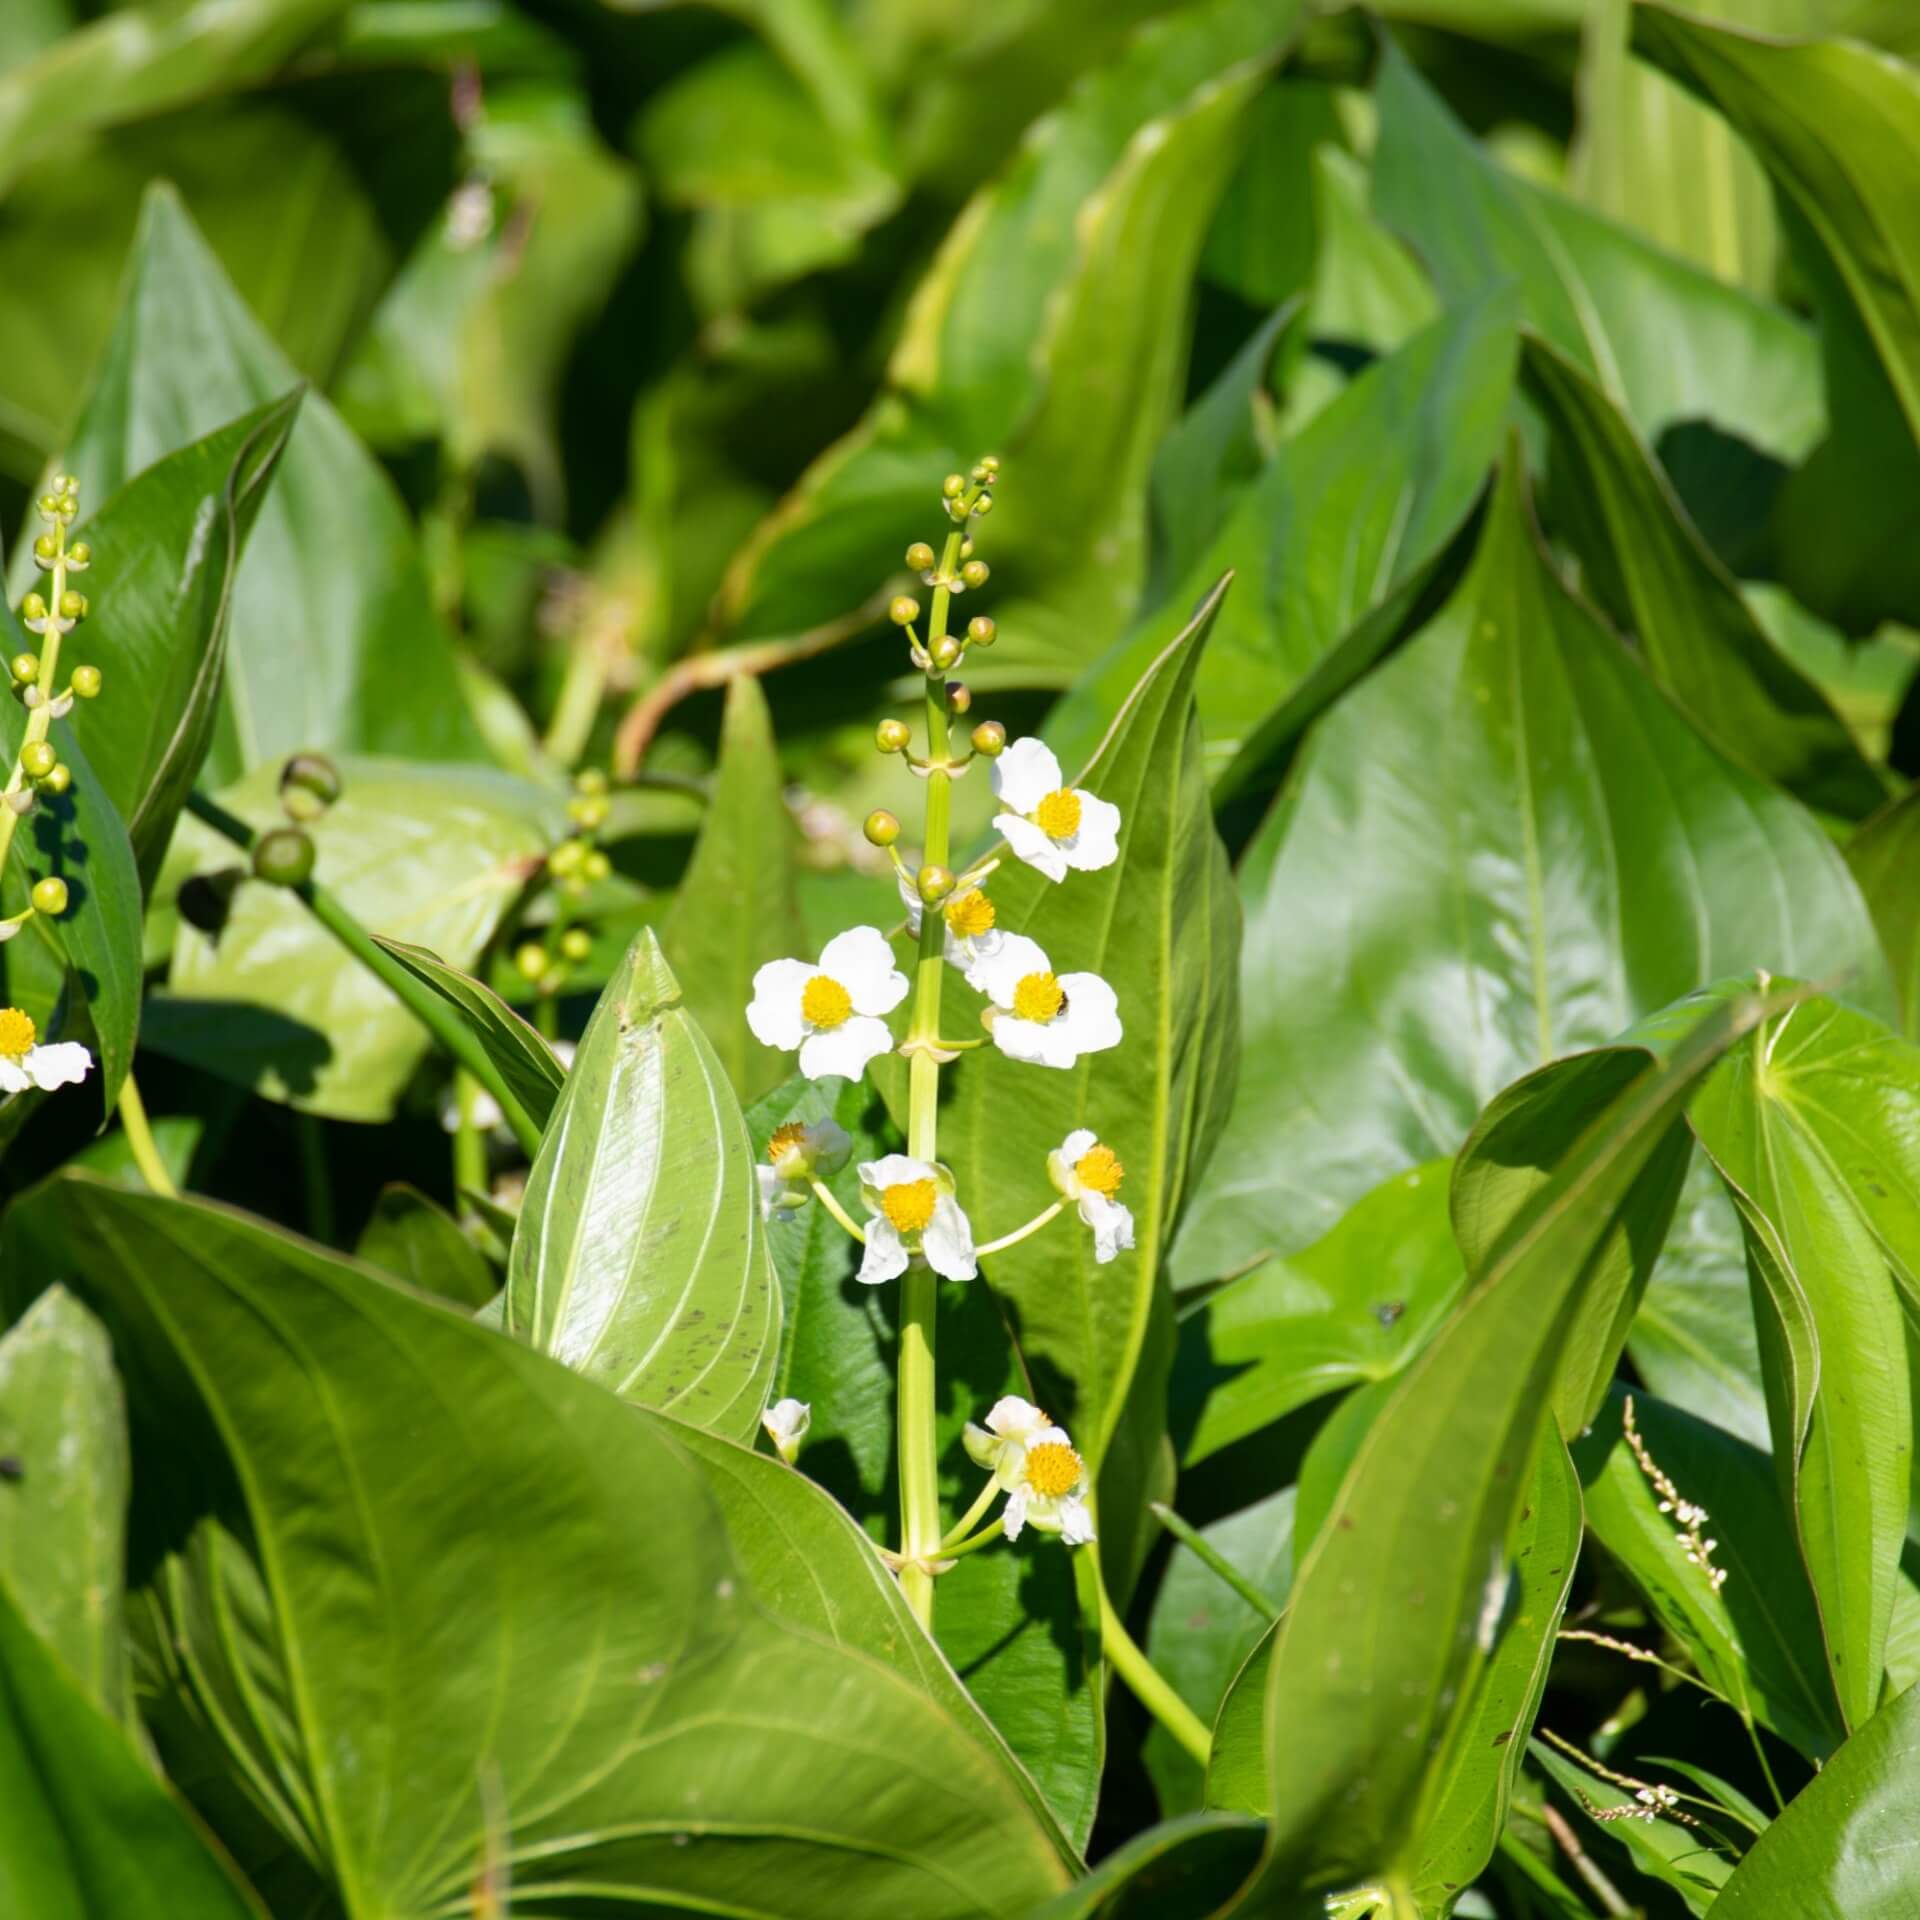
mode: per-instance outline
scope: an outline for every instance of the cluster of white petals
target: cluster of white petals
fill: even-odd
[[[1007,1539],[1017,1539],[1026,1526],[1059,1536],[1068,1546],[1090,1543],[1096,1536],[1087,1498],[1085,1466],[1064,1429],[1052,1423],[1043,1411],[1018,1396],[1003,1396],[988,1413],[984,1426],[968,1423],[963,1441],[973,1462],[989,1472],[1007,1497],[1001,1523]]]

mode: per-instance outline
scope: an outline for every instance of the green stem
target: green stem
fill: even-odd
[[[952,1545],[943,1544],[939,1550],[939,1557],[943,1559],[957,1559],[994,1543],[1004,1537],[1004,1527],[997,1521]]]
[[[864,1244],[866,1237],[863,1229],[848,1213],[822,1181],[815,1179],[810,1182],[812,1191],[831,1216],[855,1241]]]
[[[134,1075],[130,1070],[123,1080],[118,1099],[118,1111],[135,1165],[149,1189],[155,1194],[171,1198],[178,1198],[178,1191],[158,1150]]]
[[[1138,1700],[1204,1769],[1211,1759],[1211,1732],[1151,1664],[1129,1634],[1114,1608],[1100,1570],[1096,1551],[1092,1561],[1099,1601],[1102,1648],[1115,1670]]]
[[[1270,1623],[1281,1618],[1281,1609],[1235,1567],[1196,1529],[1163,1503],[1150,1501],[1150,1509],[1174,1536],[1253,1609]]]
[[[531,1159],[537,1154],[541,1133],[482,1044],[449,1003],[382,950],[346,907],[328,889],[310,880],[292,889],[323,926],[388,988],[454,1059],[492,1093],[523,1151]],[[188,796],[187,810],[245,851],[251,851],[256,835],[252,827],[197,790]]]
[[[950,1542],[964,1539],[972,1528],[978,1523],[1001,1489],[997,1479],[989,1479],[980,1494],[964,1516],[949,1531],[942,1543],[943,1552]]]
[[[336,1226],[331,1177],[327,1161],[321,1120],[312,1113],[298,1113],[295,1117],[310,1237],[323,1245],[333,1245],[335,1238]]]
[[[485,1140],[473,1113],[480,1083],[462,1067],[456,1067],[454,1084],[457,1122],[453,1144],[454,1182],[456,1192],[486,1193],[488,1186]]]
[[[1057,1200],[1039,1214],[1022,1226],[991,1242],[976,1246],[976,1257],[982,1257],[1005,1250],[1025,1240],[1049,1224],[1063,1210],[1064,1200]]]

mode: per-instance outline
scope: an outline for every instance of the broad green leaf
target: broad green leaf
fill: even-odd
[[[856,630],[872,618],[875,557],[927,536],[938,515],[932,478],[992,450],[1005,460],[1005,477],[981,550],[1015,587],[993,610],[1018,653],[996,657],[993,671],[1039,685],[1063,685],[1117,634],[1142,584],[1146,485],[1153,451],[1177,407],[1185,355],[1190,273],[1212,204],[1232,164],[1243,107],[1266,69],[1285,52],[1303,17],[1296,0],[1205,0],[1141,31],[1120,56],[1032,129],[1006,172],[965,207],[917,292],[887,370],[885,390],[859,426],[812,467],[739,558],[720,597],[719,625],[734,638]]]
[[[300,393],[287,393],[176,451],[156,450],[156,459],[106,499],[83,493],[83,502],[96,509],[80,530],[95,554],[85,579],[92,612],[66,644],[71,657],[101,666],[103,694],[73,714],[72,722],[131,838],[143,885],[150,890],[181,807],[211,748],[228,647],[236,570],[268,498],[302,403]]]
[[[1780,1544],[1791,1525],[1768,1458],[1747,1444],[1645,1394],[1632,1394],[1635,1425],[1650,1458],[1686,1499],[1705,1509],[1714,1565],[1727,1576],[1719,1588],[1687,1555],[1687,1540],[1623,1434],[1624,1390],[1616,1388],[1591,1432],[1576,1442],[1575,1457],[1586,1491],[1587,1525],[1647,1599],[1658,1622],[1683,1647],[1697,1672],[1749,1726],[1763,1723],[1818,1762],[1846,1737],[1822,1647],[1819,1609],[1803,1571],[1780,1554]]]
[[[391,483],[322,396],[309,395],[290,435],[274,488],[262,506],[233,585],[227,683],[212,755],[212,777],[223,782],[291,751],[369,751],[431,759],[487,758],[467,709],[449,640],[440,625],[406,514]],[[245,307],[175,195],[158,186],[147,195],[117,323],[60,460],[81,481],[83,501],[96,500],[221,421],[293,386],[297,372]],[[114,557],[101,530],[97,577],[107,582]]]
[[[714,1050],[682,1001],[681,990],[650,929],[642,931],[603,994],[582,1039],[529,1178],[511,1251],[505,1306],[505,1329],[632,1402],[739,1441],[756,1434],[777,1358],[780,1312],[750,1140],[740,1108]]]
[[[1833,1681],[1848,1728],[1863,1724],[1878,1704],[1895,1580],[1906,1526],[1913,1429],[1901,1296],[1920,1273],[1920,1156],[1912,1123],[1920,1102],[1920,1052],[1869,1017],[1826,1000],[1793,1007],[1742,1045],[1702,1091],[1692,1113],[1693,1128],[1728,1182],[1742,1214],[1754,1278],[1774,1454],[1819,1605]]]
[[[1380,657],[1483,491],[1508,405],[1517,349],[1511,301],[1496,295],[1446,317],[1373,366],[1279,450],[1160,611],[1110,651],[1048,722],[1048,736],[1069,766],[1085,756],[1144,669],[1167,644],[1211,583],[1230,571],[1236,576],[1195,683],[1210,773],[1228,793],[1250,783],[1310,721]]]
[[[1887,790],[1822,692],[1779,652],[1745,603],[1735,582],[1696,532],[1670,483],[1626,417],[1579,367],[1541,340],[1531,339],[1524,358],[1530,389],[1543,406],[1554,438],[1555,472],[1550,501],[1582,564],[1583,579],[1610,616],[1635,637],[1652,674],[1727,757],[1794,793],[1809,805],[1854,820],[1881,806]]]
[[[1190,1466],[1329,1392],[1392,1375],[1419,1351],[1450,1309],[1465,1277],[1449,1214],[1447,1164],[1437,1162],[1391,1179],[1360,1201],[1326,1236],[1295,1256],[1270,1261],[1212,1294],[1183,1320],[1173,1386],[1173,1415],[1184,1461]]]
[[[135,1751],[126,1734],[91,1703],[29,1626],[0,1582],[0,1911],[41,1920],[109,1920],[109,1916],[164,1912],[172,1920],[265,1920],[266,1911],[230,1875]]]
[[[1152,1664],[1206,1723],[1212,1724],[1240,1670],[1271,1628],[1271,1619],[1253,1607],[1185,1545],[1176,1542],[1154,1602],[1145,1648]],[[1287,1487],[1201,1530],[1207,1542],[1277,1608],[1285,1604],[1292,1577],[1294,1490]],[[1201,1806],[1206,1776],[1191,1756],[1157,1723],[1150,1731],[1142,1753],[1164,1815],[1188,1812]],[[1249,1804],[1250,1812],[1265,1807],[1263,1796]]]
[[[1920,482],[1920,251],[1912,238],[1920,204],[1920,72],[1879,50],[1851,40],[1780,42],[1643,4],[1634,7],[1634,44],[1718,110],[1751,147],[1776,186],[1822,321],[1833,436],[1795,480],[1781,503],[1784,578],[1817,610],[1865,632],[1881,617],[1920,613],[1920,577],[1897,496]],[[1794,534],[1804,505],[1813,517]]]
[[[1915,1877],[1911,1860],[1913,1834],[1920,1811],[1920,1689],[1909,1689],[1884,1704],[1763,1834],[1726,1883],[1715,1904],[1716,1920],[1768,1920],[1790,1913],[1798,1920],[1906,1920],[1915,1910]]]
[[[426,948],[375,935],[382,949],[448,1002],[469,1025],[536,1126],[544,1129],[564,1084],[566,1072],[552,1046],[486,984],[448,964]]]
[[[1184,1281],[1231,1272],[1262,1251],[1288,1253],[1319,1238],[1359,1196],[1393,1173],[1455,1151],[1483,1105],[1520,1074],[1573,1049],[1605,1042],[1636,1018],[1711,979],[1754,967],[1812,977],[1852,973],[1870,1005],[1885,1001],[1884,972],[1865,910],[1836,850],[1805,810],[1716,754],[1564,586],[1542,552],[1513,473],[1495,496],[1471,571],[1437,618],[1320,722],[1239,869],[1248,922],[1242,971],[1243,1046],[1237,1105],[1184,1226],[1175,1269]]]
[[[12,1212],[8,1275],[21,1285],[21,1258],[66,1268],[107,1317],[132,1379],[136,1457],[156,1456],[145,1520],[173,1543],[207,1536],[224,1483],[259,1555],[226,1536],[236,1568],[222,1584],[201,1557],[174,1558],[167,1579],[169,1617],[193,1657],[251,1658],[254,1726],[273,1742],[249,1763],[287,1803],[324,1810],[303,1841],[347,1912],[425,1914],[466,1905],[492,1830],[513,1867],[513,1908],[568,1910],[606,1899],[647,1904],[662,1887],[685,1906],[847,1920],[1020,1914],[1068,1882],[1068,1853],[1004,1750],[928,1646],[871,1550],[827,1501],[787,1470],[618,1399],[519,1343],[244,1215],[64,1178]],[[163,1479],[161,1451],[194,1472]],[[252,1587],[251,1624],[231,1611]],[[224,1596],[225,1617],[192,1611]]]
[[[976,1232],[983,1240],[1017,1225],[1052,1200],[1045,1159],[1075,1128],[1091,1128],[1128,1169],[1122,1197],[1134,1214],[1136,1249],[1099,1265],[1092,1236],[1071,1210],[1044,1232],[988,1260],[985,1273],[1020,1330],[1021,1351],[1040,1379],[1040,1402],[1065,1424],[1096,1474],[1113,1450],[1126,1478],[1101,1483],[1100,1528],[1110,1587],[1129,1589],[1146,1466],[1159,1455],[1165,1416],[1165,1370],[1171,1359],[1170,1294],[1161,1254],[1224,1115],[1238,1027],[1234,980],[1239,927],[1230,878],[1208,805],[1191,689],[1225,588],[1216,588],[1184,632],[1169,643],[1138,686],[1080,783],[1120,809],[1118,855],[1112,866],[1056,884],[1008,857],[988,883],[1001,925],[1037,939],[1058,972],[1091,970],[1114,987],[1125,1035],[1119,1045],[1063,1071],[1020,1065],[990,1048],[965,1056],[946,1073],[954,1088],[939,1117],[939,1156],[952,1167]],[[1123,1415],[1134,1393],[1139,1430],[1122,1436]]]
[[[729,684],[715,779],[700,836],[661,933],[662,949],[685,986],[688,1010],[706,1033],[742,1101],[754,1098],[785,1076],[786,1061],[754,1038],[744,1021],[756,970],[767,961],[800,954],[806,944],[794,884],[797,837],[784,797],[784,782],[766,698],[756,678],[740,675]]]
[[[1236,1891],[1258,1858],[1264,1824],[1248,1817],[1216,1812],[1189,1812],[1139,1834],[1114,1851],[1074,1887],[1031,1915],[1028,1920],[1156,1920],[1171,1914],[1202,1916],[1213,1912]]]
[[[123,1561],[129,1474],[124,1406],[108,1336],[86,1308],[56,1284],[0,1340],[0,1456],[15,1463],[12,1473],[0,1481],[0,1605],[6,1596],[60,1664],[70,1683],[112,1720],[129,1713],[123,1609]]]
[[[500,1288],[494,1269],[453,1218],[426,1195],[403,1183],[391,1183],[382,1189],[355,1246],[355,1257],[461,1306],[477,1308],[492,1300]]]
[[[0,76],[0,194],[11,188],[21,169],[39,153],[77,133],[195,102],[213,92],[261,81],[345,7],[343,0],[168,0],[149,0],[149,4],[124,8],[55,43],[38,57]],[[61,100],[61,112],[47,112],[49,99]]]
[[[25,982],[39,976],[43,995],[64,977],[87,1020],[100,1074],[98,1097],[109,1114],[133,1059],[143,988],[141,889],[134,854],[125,826],[67,722],[55,722],[50,739],[73,777],[64,796],[42,796],[33,812],[16,825],[7,873],[0,880],[0,910],[11,916],[29,907],[31,885],[45,875],[61,876],[68,884],[68,907],[59,917],[36,914],[0,952],[0,973],[9,991],[34,992]],[[0,709],[0,755],[11,768],[25,732],[26,711],[10,699]],[[24,637],[0,611],[0,643],[15,647]]]
[[[399,1001],[287,891],[242,879],[216,933],[204,932],[182,917],[174,938],[168,993],[148,999],[143,1033],[148,1045],[272,1098],[334,1119],[385,1121],[431,1044],[427,1032]],[[457,968],[473,964],[522,890],[560,826],[558,803],[543,790],[492,771],[341,757],[343,796],[308,829],[317,850],[315,875],[370,932],[429,949]],[[245,855],[196,821],[182,829],[163,895],[177,894],[188,875],[210,876],[245,866]],[[269,764],[218,797],[228,809],[260,830],[283,822],[276,767]]]
[[[1778,460],[1797,461],[1820,437],[1824,422],[1817,347],[1810,332],[1779,309],[1728,287],[1585,208],[1503,170],[1466,133],[1400,51],[1388,45],[1376,90],[1382,132],[1373,170],[1374,209],[1423,259],[1448,303],[1458,303],[1500,279],[1518,282],[1524,323],[1588,373],[1658,451],[1668,429],[1703,421]]]
[[[1266,1737],[1272,1826],[1267,1857],[1242,1902],[1246,1913],[1307,1914],[1326,1892],[1374,1878],[1404,1889],[1421,1868],[1424,1839],[1460,1755],[1511,1588],[1510,1552],[1540,1440],[1556,1445],[1551,1419],[1543,1421],[1565,1341],[1623,1228],[1659,1233],[1671,1208],[1673,1151],[1683,1102],[1724,1050],[1757,1021],[1768,1002],[1736,984],[1692,998],[1642,1026],[1619,1050],[1647,1056],[1561,1155],[1546,1184],[1534,1188],[1473,1270],[1463,1305],[1398,1382],[1366,1433],[1330,1516],[1298,1569],[1288,1611],[1276,1631],[1267,1681]]]
[[[1920,858],[1920,794],[1911,791],[1862,825],[1845,846],[1847,861],[1870,909],[1893,974],[1904,1034],[1910,1039],[1920,1039],[1920,893],[1910,882]]]
[[[1076,1589],[1076,1557],[1031,1532],[1017,1547],[997,1547],[968,1556],[936,1584],[935,1628],[941,1647],[978,1703],[1020,1759],[1077,1848],[1086,1846],[1100,1785],[1105,1729],[1097,1633]],[[768,1398],[795,1396],[811,1406],[811,1427],[800,1468],[834,1495],[878,1543],[899,1536],[898,1490],[894,1470],[897,1293],[857,1283],[855,1244],[818,1204],[794,1213],[776,1213],[767,1230],[784,1302],[782,1355]],[[954,1521],[971,1505],[983,1478],[963,1449],[961,1434],[1002,1392],[1035,1395],[989,1288],[975,1285],[941,1288],[936,1341],[941,1389],[936,1425],[943,1508]],[[850,1137],[849,1163],[827,1182],[845,1208],[859,1215],[858,1164],[901,1146],[873,1091],[863,1084],[795,1077],[756,1102],[747,1119],[758,1154],[777,1125],[834,1118]]]

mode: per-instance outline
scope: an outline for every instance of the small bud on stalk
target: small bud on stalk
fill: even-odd
[[[1004,726],[996,721],[985,721],[974,728],[971,737],[973,747],[976,752],[989,759],[999,757],[1006,745],[1006,734]]]
[[[300,753],[291,756],[284,764],[279,781],[279,794],[284,810],[296,822],[312,822],[338,800],[343,789],[340,775],[331,761],[318,754]]]
[[[37,913],[56,918],[65,912],[69,901],[69,889],[65,880],[57,876],[45,876],[34,885],[31,895],[32,904]]]
[[[936,668],[944,671],[958,664],[963,650],[960,642],[949,635],[943,635],[931,648],[930,656]]]
[[[57,797],[67,792],[71,786],[72,776],[71,768],[65,762],[58,762],[46,777],[42,784],[49,793]]]
[[[937,902],[951,892],[955,883],[955,875],[947,868],[938,864],[921,867],[917,876],[916,885],[921,899],[929,904]]]
[[[102,688],[102,672],[96,665],[84,664],[72,670],[71,689],[74,695],[82,699],[92,699],[98,697]]]
[[[313,841],[305,832],[295,827],[273,829],[261,835],[255,842],[252,855],[252,867],[256,877],[271,884],[287,887],[300,887],[312,877],[316,854]]]
[[[560,945],[563,957],[570,962],[577,964],[584,962],[591,956],[593,945],[592,935],[583,927],[574,927],[566,930],[561,936]]]
[[[948,708],[953,714],[963,715],[969,711],[972,702],[970,689],[963,682],[953,681],[947,683],[945,691]]]
[[[894,814],[884,809],[876,809],[868,815],[864,824],[864,832],[866,840],[875,847],[884,848],[893,846],[899,839],[901,831],[900,822]]]
[[[10,663],[11,677],[17,685],[24,686],[30,685],[37,681],[40,665],[38,656],[30,652],[23,652],[15,656]]]
[[[889,606],[889,618],[893,624],[903,627],[910,626],[918,617],[920,610],[918,603],[911,596],[902,595],[894,597]]]
[[[35,740],[27,742],[20,751],[20,765],[29,778],[42,780],[52,773],[57,763],[57,753],[51,742],[44,740]]]
[[[923,572],[934,565],[935,556],[933,548],[926,542],[915,542],[906,550],[905,563],[909,568],[917,572]]]
[[[527,942],[517,948],[514,957],[515,967],[528,982],[536,982],[549,971],[550,961],[545,948],[536,942]]]
[[[961,578],[965,586],[971,589],[978,589],[986,584],[990,576],[990,569],[985,561],[971,560],[962,567]]]
[[[976,616],[968,624],[967,635],[968,643],[991,648],[997,636],[996,623],[988,616]]]
[[[911,742],[911,731],[907,723],[895,717],[888,717],[879,722],[875,730],[875,745],[882,754],[903,753]]]

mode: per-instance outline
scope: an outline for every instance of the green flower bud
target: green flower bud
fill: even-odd
[[[993,504],[993,496],[989,494],[982,494],[974,503],[971,510],[975,516],[983,517],[991,511]]]
[[[892,600],[889,607],[889,618],[893,624],[903,627],[911,625],[919,615],[920,609],[918,603],[911,596],[899,595]]]
[[[995,721],[985,721],[973,729],[971,739],[975,751],[988,759],[995,758],[1004,750],[1006,743],[1006,733],[1003,725]]]
[[[45,620],[48,610],[46,600],[37,592],[30,592],[21,601],[20,612],[25,620]]]
[[[935,667],[943,671],[958,664],[963,651],[961,643],[949,634],[934,642],[930,651]]]
[[[72,775],[71,769],[64,761],[56,764],[42,784],[51,794],[58,796],[67,792],[71,785]]]
[[[269,830],[256,840],[252,854],[253,872],[259,879],[278,886],[299,887],[311,879],[315,863],[315,847],[310,837],[296,826]]]
[[[884,809],[876,809],[867,816],[864,826],[865,837],[872,846],[883,848],[893,846],[901,834],[901,824],[894,814]]]
[[[65,913],[69,900],[69,888],[64,878],[49,875],[38,881],[32,889],[31,899],[34,909],[40,914],[57,917]]]
[[[586,795],[605,795],[609,789],[608,777],[604,771],[592,768],[578,770],[574,777],[574,787],[577,792]]]
[[[545,948],[536,942],[528,942],[518,947],[514,956],[514,965],[522,976],[530,982],[538,982],[549,970],[549,957]]]
[[[88,603],[84,596],[75,589],[66,589],[60,597],[60,613],[63,618],[73,620],[84,618],[88,610]]]
[[[567,929],[561,936],[560,945],[563,957],[569,961],[577,964],[586,961],[592,953],[593,941],[591,933],[585,928],[576,927]]]
[[[562,842],[551,852],[547,863],[549,872],[558,877],[564,877],[580,870],[588,851],[586,844],[578,839],[571,838]]]
[[[61,502],[57,494],[50,493],[39,496],[36,502],[36,510],[44,518],[51,520],[59,517]]]
[[[917,891],[924,902],[931,904],[939,901],[952,891],[956,877],[944,866],[923,866],[919,871],[916,880]]]
[[[49,533],[43,533],[35,538],[33,549],[36,560],[49,565],[57,557],[58,545],[54,536]]]
[[[905,564],[914,571],[925,571],[933,566],[935,559],[934,549],[926,542],[915,542],[906,550]]]
[[[601,881],[609,877],[611,872],[611,863],[607,853],[596,848],[588,851],[583,861],[582,872],[585,879],[589,881]]]
[[[57,495],[77,495],[79,482],[75,476],[63,473],[55,477],[51,483],[52,491]]]
[[[57,752],[50,742],[43,739],[28,742],[22,747],[19,758],[22,768],[29,777],[41,781],[51,774],[57,763]]]
[[[964,683],[955,681],[946,684],[946,700],[949,710],[955,715],[963,715],[969,711],[971,706],[971,691]]]
[[[951,473],[945,477],[942,486],[943,497],[950,500],[958,498],[965,490],[965,479],[958,473]]]
[[[986,584],[990,576],[990,569],[985,561],[971,560],[962,569],[961,577],[964,585],[971,589],[978,589]]]
[[[37,681],[40,665],[38,657],[30,652],[22,652],[14,657],[10,664],[11,677],[17,685],[31,685]]]
[[[894,717],[889,717],[880,721],[875,728],[875,747],[885,755],[905,751],[911,741],[911,731],[906,722]]]
[[[592,832],[605,824],[610,815],[610,802],[604,795],[582,794],[569,801],[567,809],[569,819],[584,831]]]
[[[982,455],[978,465],[987,472],[988,477],[997,477],[1001,466],[1001,462],[998,456],[992,454]]]
[[[992,647],[997,636],[997,629],[994,620],[985,616],[975,616],[968,624],[967,636],[969,643],[985,647]]]
[[[84,664],[74,669],[71,682],[72,691],[77,697],[88,700],[98,697],[102,689],[102,672],[96,665]]]
[[[68,558],[71,567],[78,570],[83,570],[89,565],[91,557],[90,546],[85,542],[77,542],[69,549]]]
[[[295,822],[307,822],[316,819],[341,796],[342,782],[336,766],[324,756],[312,753],[299,753],[289,757],[282,769],[277,789],[284,809]]]

